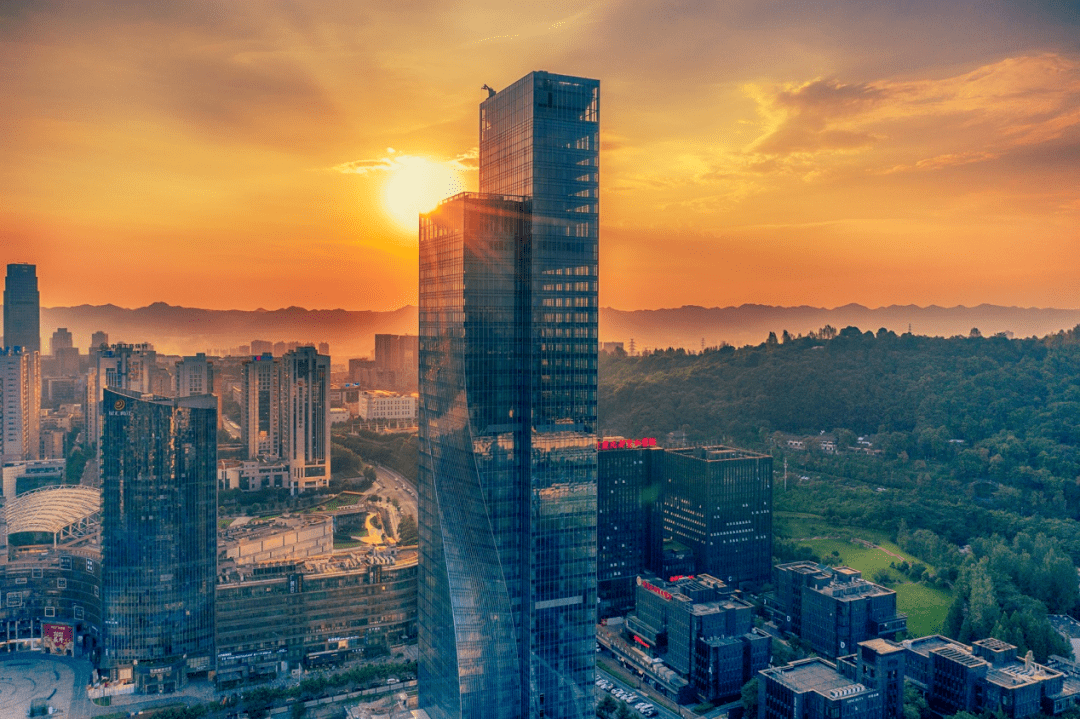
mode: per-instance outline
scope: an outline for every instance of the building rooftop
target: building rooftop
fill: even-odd
[[[953,645],[947,645],[932,650],[933,653],[950,660],[968,667],[989,666],[989,663],[983,659],[971,654],[963,648]]]
[[[941,635],[929,635],[923,637],[901,641],[901,645],[906,649],[916,653],[924,657],[928,657],[930,652],[936,649],[949,646],[958,647],[964,650],[968,650],[968,647],[956,641]]]
[[[78,485],[58,485],[44,487],[19,495],[9,500],[4,510],[8,534],[36,532],[53,534],[56,541],[80,538],[96,530],[99,524],[101,507],[101,494],[99,489]]]
[[[882,655],[905,651],[904,647],[900,645],[881,638],[875,638],[859,643],[859,646],[864,646],[869,648]]]
[[[857,694],[868,690],[864,685],[853,682],[837,672],[833,666],[818,656],[794,662],[786,666],[767,669],[761,672],[798,693],[815,692],[832,699]]]
[[[685,456],[708,462],[725,461],[740,459],[764,459],[770,456],[747,450],[718,445],[681,449],[667,449],[669,454]]]

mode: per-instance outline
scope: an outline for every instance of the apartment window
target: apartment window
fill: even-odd
[[[48,606],[44,608],[44,615],[46,618],[55,617],[55,607]]]
[[[67,583],[66,579],[62,578],[57,578],[57,589],[67,589]]]

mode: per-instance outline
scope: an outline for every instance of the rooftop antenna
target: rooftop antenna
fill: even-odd
[[[483,90],[487,90],[489,98],[496,95],[496,91],[486,84],[485,84],[479,89]]]

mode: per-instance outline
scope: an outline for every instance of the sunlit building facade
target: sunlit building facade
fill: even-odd
[[[480,193],[459,194],[420,218],[420,483],[419,672],[420,707],[435,719],[485,717],[592,717],[596,605],[596,439],[598,112],[599,82],[536,71],[481,104]]]
[[[213,668],[214,619],[217,549],[216,452],[216,399],[209,395],[169,399],[120,390],[105,389],[102,406],[102,533],[104,644],[99,669],[108,679],[132,682],[142,692],[169,692],[183,687],[189,674],[205,673]]]

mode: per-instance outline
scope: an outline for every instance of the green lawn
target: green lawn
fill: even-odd
[[[952,600],[951,592],[908,581],[906,577],[896,570],[889,567],[890,563],[901,561],[877,548],[868,548],[854,544],[848,539],[818,539],[804,541],[799,544],[809,546],[820,556],[824,557],[838,551],[842,564],[861,571],[865,578],[872,581],[876,572],[885,569],[896,583],[889,585],[897,594],[897,609],[908,615],[908,631],[915,636],[939,633]],[[884,540],[881,532],[847,527],[830,529],[823,521],[805,517],[791,518],[784,517],[785,522],[794,523],[798,529],[818,529],[823,530],[799,536],[822,536],[830,534],[844,534],[874,542],[911,562],[914,558],[892,543]],[[926,565],[930,573],[936,572],[934,566]]]

